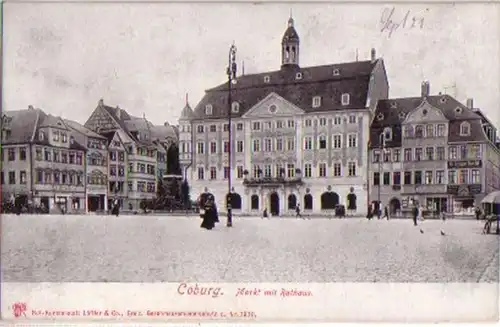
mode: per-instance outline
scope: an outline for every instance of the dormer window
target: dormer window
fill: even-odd
[[[301,72],[297,72],[295,78],[296,76],[296,80],[300,80],[304,77],[303,76]]]
[[[349,105],[350,103],[350,95],[347,93],[343,93],[341,96],[341,104],[345,106],[345,105]]]
[[[70,136],[70,144],[73,145],[74,143],[74,137],[72,136]]]
[[[45,138],[45,133],[42,131],[40,131],[39,134],[39,138],[42,142]]]
[[[404,120],[406,117],[406,113],[402,112],[398,114],[400,115],[399,116],[400,120]]]
[[[333,72],[334,77],[335,76],[339,76],[340,74],[340,73],[339,69],[334,69]]]
[[[392,132],[392,128],[388,127],[387,126],[384,130],[383,134],[384,136],[384,140],[387,141],[392,141],[393,136]]]
[[[377,120],[380,121],[382,121],[384,119],[384,115],[381,113],[380,112],[377,116]]]
[[[212,115],[213,111],[213,108],[211,104],[207,104],[205,107],[205,114],[208,115]]]
[[[313,100],[312,102],[312,106],[313,108],[317,108],[321,106],[321,97],[319,96],[314,96],[312,100]]]
[[[232,103],[232,112],[234,113],[238,113],[239,111],[239,103],[235,101],[235,102]]]
[[[471,131],[470,130],[471,127],[469,122],[462,122],[460,125],[460,136],[469,136]]]
[[[457,114],[461,114],[462,112],[462,108],[460,107],[456,107],[455,110],[456,115]]]
[[[445,98],[444,96],[440,98],[440,103],[446,103],[447,99],[446,101],[446,96]]]
[[[393,102],[390,103],[390,107],[393,109],[397,108],[397,103],[393,101]]]
[[[270,76],[264,76],[264,83],[269,83],[270,81]]]

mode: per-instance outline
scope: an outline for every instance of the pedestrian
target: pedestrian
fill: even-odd
[[[419,210],[417,205],[415,203],[413,206],[412,212],[412,216],[414,224],[414,226],[417,226],[418,225],[417,220],[419,216]]]
[[[267,218],[269,219],[268,214],[267,208],[264,208],[263,212],[262,219]]]
[[[115,198],[113,202],[112,209],[112,214],[117,216],[116,217],[120,216],[119,215],[119,203],[118,199]]]
[[[476,205],[475,212],[476,220],[479,220],[481,215],[481,209],[477,206]]]
[[[389,216],[389,211],[388,206],[385,206],[384,209],[384,214],[382,218],[386,218],[388,221],[390,217]]]
[[[376,207],[376,212],[378,221],[379,220],[381,219],[382,213],[381,203],[382,202],[378,201]]]
[[[296,218],[299,219],[299,218],[306,219],[301,215],[300,208],[300,207],[298,203],[297,202],[295,209],[296,214]]]
[[[217,213],[215,209],[213,198],[210,195],[205,202],[203,218],[202,225],[201,223],[200,227],[209,230],[213,229],[215,226],[215,224]]]
[[[372,204],[369,204],[368,207],[367,216],[365,217],[369,220],[371,220],[373,217],[373,211],[372,207],[373,208]]]
[[[20,197],[17,195],[15,195],[14,198],[14,206],[16,215],[20,215],[22,210],[22,206]]]

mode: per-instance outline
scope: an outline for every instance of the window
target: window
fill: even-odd
[[[327,143],[326,136],[322,135],[320,136],[319,137],[319,149],[326,149],[327,147]]]
[[[217,128],[216,125],[210,125],[209,128],[209,132],[213,133],[216,132]]]
[[[288,120],[287,122],[288,128],[294,128],[295,126],[294,120]]]
[[[223,130],[224,132],[228,132],[229,128],[229,124],[223,124]]]
[[[244,149],[244,145],[243,141],[239,140],[238,140],[236,144],[237,145],[236,150],[238,153],[242,153]]]
[[[417,125],[415,128],[415,137],[418,138],[423,138],[424,136],[424,129],[422,125]]]
[[[8,151],[8,161],[15,161],[16,159],[16,157],[15,148],[9,148]]]
[[[438,170],[437,172],[436,170],[435,179],[435,183],[438,184],[444,184],[444,171],[442,170]]]
[[[238,179],[242,179],[244,176],[244,170],[243,166],[237,166],[237,177]]]
[[[415,148],[415,161],[421,161],[423,159],[422,156],[422,148]]]
[[[198,125],[197,128],[197,132],[200,133],[204,133],[204,126],[202,125]]]
[[[242,131],[243,129],[243,124],[242,123],[238,123],[236,126],[237,131]]]
[[[253,151],[255,152],[259,152],[260,150],[260,140],[258,139],[254,139],[253,142]]]
[[[234,113],[238,113],[239,111],[239,103],[237,102],[233,102],[232,105],[232,112]]]
[[[312,148],[312,138],[308,136],[304,138],[304,149],[307,150],[311,150]]]
[[[309,178],[312,177],[312,165],[310,163],[306,163],[304,167],[304,176],[305,178]]]
[[[260,172],[260,167],[256,165],[254,165],[253,168],[253,178],[260,178],[261,170]]]
[[[388,127],[384,128],[384,141],[391,141],[393,136],[392,133],[392,128]]]
[[[334,69],[333,72],[334,77],[335,76],[339,76],[340,74],[340,73],[339,69]]]
[[[334,177],[341,177],[342,175],[342,167],[340,163],[334,163],[333,168],[333,173]]]
[[[51,158],[52,160],[52,155],[50,150],[48,149],[44,149],[44,157],[45,161],[52,161]],[[73,162],[69,162],[72,164],[73,164]]]
[[[481,184],[480,175],[480,170],[474,169],[471,172],[471,183],[474,184]]]
[[[333,148],[336,149],[340,149],[342,146],[342,136],[337,134],[335,135],[333,135]]]
[[[393,162],[400,162],[401,150],[399,149],[393,149]]]
[[[349,115],[349,120],[348,120],[350,124],[355,124],[356,122],[356,116],[354,115]]]
[[[216,180],[217,178],[217,172],[216,167],[210,167],[210,180]]]
[[[373,175],[373,185],[380,185],[380,173],[378,172],[374,172]]]
[[[350,95],[347,93],[343,93],[341,96],[341,104],[345,106],[345,105],[349,105],[350,103]]]
[[[427,125],[426,128],[426,137],[433,137],[434,135],[434,125]]]
[[[261,129],[261,125],[260,122],[253,122],[252,127],[253,130],[259,130]]]
[[[204,143],[202,142],[198,142],[197,145],[197,153],[200,154],[204,154]]]
[[[386,185],[390,185],[390,172],[384,172],[383,175],[383,184]]]
[[[449,170],[448,173],[448,184],[457,184],[457,172],[454,170]]]
[[[289,178],[293,178],[295,175],[295,168],[294,164],[287,164],[287,177]]]
[[[462,170],[460,170],[459,179],[459,184],[468,184],[468,170],[464,169]]]
[[[349,134],[348,137],[348,147],[352,148],[357,147],[357,135],[355,134]]]
[[[327,124],[327,119],[325,118],[320,118],[319,121],[319,125],[322,126],[326,126]]]
[[[61,133],[62,141],[64,143],[68,142],[67,141],[67,134],[65,133]]]
[[[229,141],[223,141],[223,149],[224,153],[229,153],[230,145]]]
[[[21,161],[25,161],[26,159],[26,148],[20,148],[19,151],[19,158]]]
[[[446,128],[445,124],[438,124],[437,127],[437,136],[440,137],[444,137],[445,135],[445,128]]]
[[[267,121],[266,123],[265,121],[265,125],[266,129],[271,130],[272,128],[272,123],[271,121]]]
[[[312,126],[312,122],[311,119],[306,119],[305,122],[305,127],[310,127]]]
[[[461,145],[460,148],[460,157],[461,155],[460,159],[467,159],[468,157],[468,150],[466,145]]]
[[[312,106],[313,108],[317,108],[321,106],[321,97],[319,96],[314,96],[312,100]]]
[[[211,143],[210,141],[210,153],[212,153],[212,154],[217,152],[217,143],[212,141]]]
[[[342,120],[340,116],[335,116],[334,119],[334,125],[338,125],[342,124]]]
[[[372,162],[375,163],[381,162],[380,161],[380,151],[378,150],[373,150],[373,158]]]
[[[296,79],[298,80],[302,79],[303,75],[302,77],[302,73],[298,72],[296,74]]]
[[[412,183],[412,173],[407,171],[405,172],[404,173],[404,185],[411,185]]]
[[[43,141],[45,138],[45,133],[42,131],[40,131],[39,134],[39,139]]]
[[[205,114],[208,115],[212,115],[213,111],[213,108],[211,104],[207,104],[205,107]]]
[[[422,172],[420,171],[415,171],[414,174],[414,179],[415,177],[414,184],[419,185],[423,184],[422,183]]]
[[[59,141],[59,137],[60,135],[59,131],[54,131],[53,134],[53,141],[59,142],[57,141]]]
[[[10,171],[8,175],[9,175],[9,184],[16,184],[16,182],[15,171]]]
[[[264,76],[264,83],[269,83],[270,81],[270,76]]]
[[[202,167],[198,167],[198,180],[204,180],[204,168]]]
[[[426,153],[425,158],[430,161],[434,160],[434,148],[432,147],[426,147]]]
[[[460,125],[460,136],[469,136],[470,134],[470,123],[466,122],[462,122]]]
[[[227,166],[223,168],[224,172],[224,179],[228,179],[229,177],[230,171],[229,166],[228,168]]]
[[[404,136],[408,138],[410,138],[414,136],[414,131],[413,126],[409,125],[408,125],[404,127]]]
[[[349,177],[353,177],[356,176],[356,163],[354,162],[348,162],[348,175]]]
[[[431,171],[425,171],[425,184],[433,184],[433,172]]]
[[[399,172],[393,172],[393,185],[401,185],[401,173]]]
[[[275,167],[275,174],[276,176],[281,178],[282,176],[283,178],[286,172],[282,165],[283,164],[276,164]]]
[[[383,158],[384,162],[390,162],[391,156],[391,150],[389,149],[384,149],[383,154]]]
[[[267,178],[271,178],[272,176],[272,170],[271,165],[265,165],[264,168],[264,177]]]
[[[276,151],[281,151],[279,152],[283,151],[283,139],[279,138],[277,139],[276,140]]]
[[[319,169],[319,177],[326,177],[327,175],[327,170],[326,163],[319,163],[318,167]]]
[[[276,121],[276,128],[278,129],[282,129],[283,127],[283,121]]]
[[[445,148],[441,146],[436,148],[436,159],[439,160],[445,160]]]
[[[453,159],[451,160],[457,159],[457,148],[454,146],[450,146],[449,149],[449,159]]]
[[[291,138],[287,139],[287,150],[290,151],[294,151],[295,149],[295,140],[294,138]]]

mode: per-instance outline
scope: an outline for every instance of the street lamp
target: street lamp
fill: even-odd
[[[236,56],[237,49],[233,42],[229,50],[227,73],[228,79],[228,105],[227,109],[228,121],[228,161],[228,192],[226,201],[227,205],[227,227],[232,227],[232,211],[231,194],[232,190],[231,177],[231,151],[232,125],[231,121],[232,107],[232,85],[236,78],[237,71]]]
[[[381,206],[381,186],[383,181],[382,172],[382,162],[384,159],[384,157],[386,149],[386,141],[387,139],[385,135],[385,131],[383,131],[379,136],[379,145],[380,149],[379,160],[379,168],[378,166],[379,174],[378,195],[378,204],[377,206],[378,210],[377,215],[380,219],[382,207]]]

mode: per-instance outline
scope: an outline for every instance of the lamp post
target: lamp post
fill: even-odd
[[[382,173],[382,162],[384,159],[386,143],[386,139],[385,134],[383,131],[379,136],[379,144],[380,150],[379,161],[379,165],[378,170],[379,168],[379,173],[378,196],[378,204],[377,208],[378,208],[377,216],[380,218],[382,208],[381,207],[381,188],[383,180]]]
[[[227,72],[228,79],[228,105],[227,109],[228,121],[228,172],[228,192],[226,201],[227,207],[227,227],[232,227],[232,209],[231,194],[232,190],[231,177],[231,153],[232,125],[231,121],[232,107],[232,85],[236,78],[237,71],[236,56],[237,49],[233,42],[229,50],[228,63],[226,74]]]

